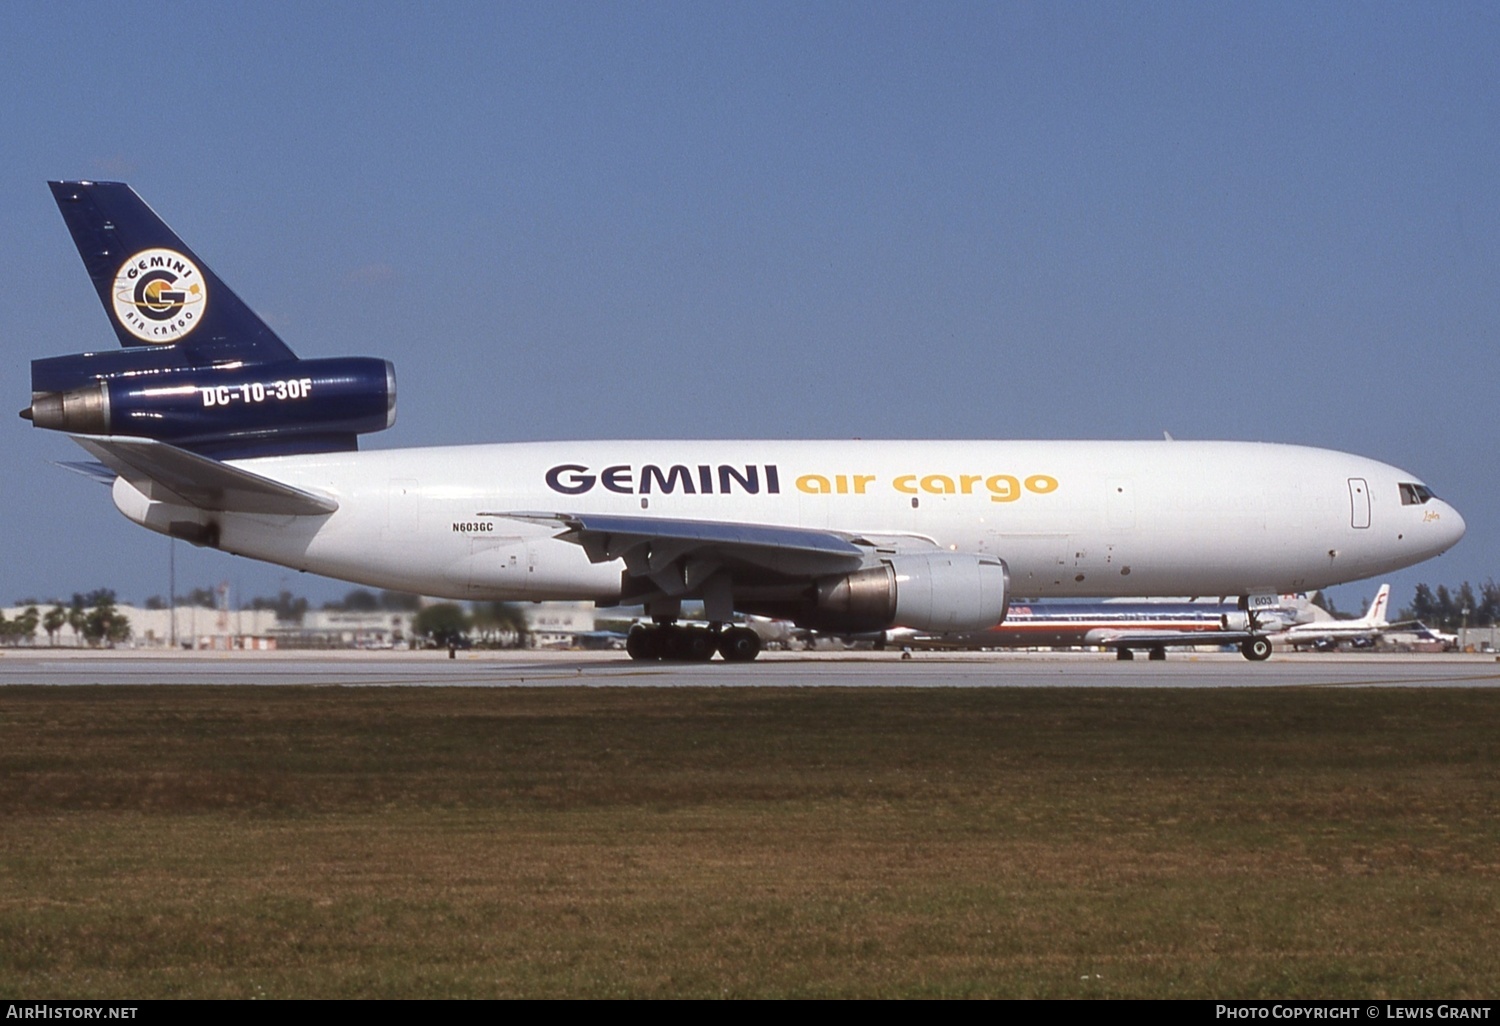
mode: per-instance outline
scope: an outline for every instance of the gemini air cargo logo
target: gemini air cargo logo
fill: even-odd
[[[731,494],[737,490],[750,495],[764,493],[774,495],[782,492],[778,465],[744,465],[742,473],[738,465],[698,465],[695,470],[685,465],[614,465],[595,472],[583,464],[566,464],[551,467],[544,477],[551,490],[568,495],[586,494],[598,485],[618,494]],[[887,484],[876,474],[843,473],[839,474],[803,474],[794,479],[796,491],[812,495],[871,495],[891,491],[911,497],[912,508],[918,508],[920,495],[987,495],[991,502],[1008,503],[1020,500],[1025,493],[1045,495],[1059,490],[1059,480],[1047,474],[1033,474],[1023,478],[1014,474],[929,474],[905,473],[894,476]]]
[[[171,249],[155,248],[138,252],[122,264],[114,281],[113,308],[118,321],[134,336],[146,342],[164,344],[173,343],[185,337],[201,322],[206,308],[206,286],[199,268],[185,256]]]

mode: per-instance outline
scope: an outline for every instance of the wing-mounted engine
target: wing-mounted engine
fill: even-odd
[[[582,546],[592,562],[623,561],[621,601],[644,604],[653,616],[674,617],[683,599],[702,599],[708,621],[727,621],[735,611],[792,621],[805,628],[842,634],[874,633],[898,625],[937,633],[985,630],[1002,622],[1008,607],[1009,575],[1004,561],[994,556],[950,552],[935,548],[930,539],[857,536],[816,529],[616,515],[497,511],[478,514],[564,527],[559,538]],[[892,551],[902,545],[926,545],[921,551]]]
[[[1004,621],[1009,599],[1009,575],[1004,561],[994,556],[938,552],[883,556],[878,564],[850,574],[819,580],[795,621],[802,627],[836,633],[867,633],[898,626],[939,633],[986,630]]]

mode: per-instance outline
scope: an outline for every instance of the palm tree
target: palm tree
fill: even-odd
[[[42,625],[49,637],[49,645],[55,647],[57,642],[57,634],[63,626],[69,622],[69,614],[59,602],[53,606],[42,618]]]

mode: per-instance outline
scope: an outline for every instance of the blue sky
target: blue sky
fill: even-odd
[[[1500,8],[1484,4],[880,4],[86,4],[1,4],[0,349],[12,408],[28,404],[28,360],[113,345],[112,335],[44,184],[50,177],[128,180],[301,356],[372,355],[395,361],[400,381],[399,423],[370,447],[572,437],[683,437],[1228,438],[1293,442],[1354,451],[1412,470],[1464,512],[1470,536],[1448,556],[1392,577],[1401,604],[1416,584],[1500,578],[1500,514],[1496,510],[1500,312]],[[69,441],[14,419],[4,442],[0,602],[111,586],[135,601],[166,590],[167,541],[128,524],[99,487],[47,463],[79,456]],[[179,545],[178,590],[229,580],[242,598],[287,587],[321,601],[349,587]],[[1373,581],[1334,592],[1345,608],[1374,593]]]

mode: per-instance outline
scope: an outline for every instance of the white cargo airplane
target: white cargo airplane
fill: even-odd
[[[394,375],[388,362],[366,359],[301,360],[124,184],[55,181],[51,188],[124,350],[33,361],[32,405],[22,413],[37,426],[67,431],[103,465],[92,465],[127,518],[149,529],[235,554],[374,586],[464,600],[577,600],[644,605],[656,625],[633,630],[628,648],[634,658],[753,659],[760,648],[754,631],[730,624],[738,613],[784,618],[817,630],[859,634],[900,626],[928,632],[980,631],[1002,622],[1012,590],[1035,598],[1239,594],[1250,618],[1245,656],[1263,660],[1271,647],[1254,617],[1278,596],[1385,573],[1438,555],[1463,537],[1463,518],[1412,474],[1375,460],[1334,451],[1267,443],[1160,441],[596,441],[357,451],[356,435],[388,426],[394,415]],[[708,628],[676,625],[684,599],[703,602]]]

